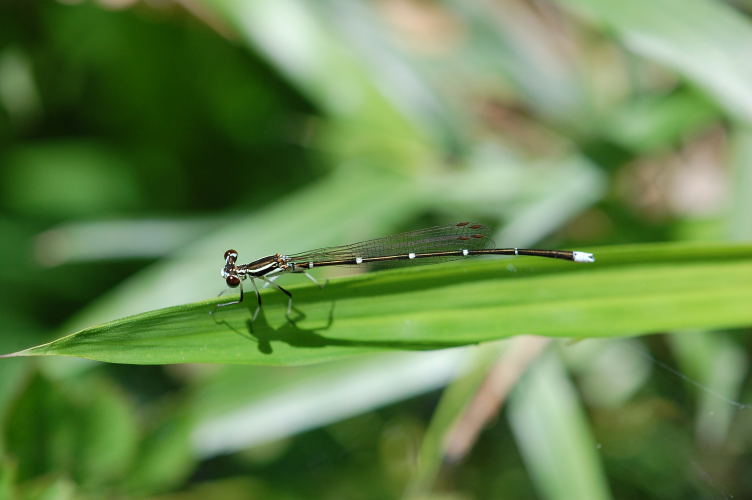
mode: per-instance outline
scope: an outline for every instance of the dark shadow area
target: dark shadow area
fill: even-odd
[[[299,348],[321,348],[331,346],[341,346],[410,350],[432,350],[476,344],[472,342],[405,342],[392,340],[386,341],[363,340],[330,338],[322,334],[334,324],[334,303],[332,303],[328,315],[326,324],[318,328],[302,328],[296,325],[307,317],[300,309],[293,307],[296,317],[290,318],[282,326],[275,328],[270,325],[262,307],[255,321],[248,319],[246,323],[247,331],[243,332],[233,327],[223,320],[216,321],[226,326],[237,334],[249,340],[257,342],[259,351],[265,354],[273,354],[273,342],[281,342]]]

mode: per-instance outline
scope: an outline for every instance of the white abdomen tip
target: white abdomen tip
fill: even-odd
[[[360,257],[356,257],[355,261],[357,265],[358,264],[361,264],[363,261],[364,260]]]
[[[573,254],[573,261],[580,263],[590,263],[595,262],[595,256],[591,253],[582,252],[574,251]]]
[[[409,259],[414,259],[416,257],[415,253],[409,253],[408,255]]]

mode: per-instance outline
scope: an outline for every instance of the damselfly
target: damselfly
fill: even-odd
[[[358,266],[366,264],[376,265],[415,260],[442,261],[480,255],[519,255],[561,259],[579,263],[590,263],[595,261],[594,254],[576,251],[512,248],[493,248],[493,242],[488,235],[487,226],[466,222],[451,225],[427,228],[346,245],[324,248],[296,254],[274,254],[246,264],[237,265],[238,251],[231,249],[224,253],[225,263],[220,273],[230,288],[241,287],[239,300],[217,305],[221,307],[243,302],[242,281],[249,278],[255,290],[258,306],[253,316],[254,321],[261,307],[261,296],[254,280],[259,279],[265,282],[265,286],[273,286],[288,296],[288,317],[292,307],[292,294],[273,281],[283,272],[303,273],[314,283],[321,285],[308,271],[313,268],[333,266]]]

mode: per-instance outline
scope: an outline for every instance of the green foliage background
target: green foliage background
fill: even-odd
[[[0,352],[28,352],[0,360],[0,498],[204,497],[239,498],[743,498],[752,495],[748,372],[752,307],[752,177],[752,24],[748,3],[704,0],[566,0],[479,2],[405,0],[296,2],[292,0],[29,2],[14,0],[0,5],[0,280]],[[263,315],[251,326],[248,305],[208,315],[223,284],[217,275],[225,248],[236,247],[244,259],[353,241],[460,219],[491,225],[499,244],[594,250],[600,260],[594,265],[496,259],[331,278],[323,291],[294,276],[285,277],[305,318],[294,324],[283,319],[284,297],[267,289]],[[462,455],[452,451],[476,402],[501,398],[503,405]]]

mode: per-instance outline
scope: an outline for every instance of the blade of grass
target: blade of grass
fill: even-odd
[[[726,442],[733,418],[740,408],[730,402],[739,400],[748,369],[748,362],[743,349],[727,336],[720,335],[716,332],[690,331],[667,336],[668,341],[677,360],[682,373],[686,373],[690,380],[696,381],[689,390],[698,389],[694,391],[698,402],[696,412],[696,430],[698,441],[705,447],[718,449]]]
[[[449,462],[458,462],[464,459],[476,443],[481,432],[498,413],[505,400],[527,368],[534,361],[550,342],[550,338],[535,336],[519,336],[509,340],[510,346],[499,358],[496,363],[488,373],[486,378],[465,411],[452,430],[446,437],[444,445],[444,453]]]
[[[733,188],[729,210],[728,221],[729,227],[727,232],[730,238],[735,241],[748,241],[752,239],[752,127],[736,127],[732,136],[732,151],[731,166],[733,173],[732,184]]]
[[[223,0],[219,2],[204,2],[207,8],[214,11],[281,72],[306,95],[329,115],[369,124],[373,134],[385,129],[414,138],[416,131],[390,103],[373,83],[368,65],[352,51],[350,45],[340,43],[325,5],[295,2],[288,0],[261,0],[250,2],[235,0]]]
[[[558,0],[564,6],[573,8],[612,29],[633,50],[647,57],[658,61],[682,73],[708,91],[721,103],[730,114],[748,121],[752,120],[752,69],[748,63],[748,55],[752,50],[752,24],[730,6],[721,2],[706,0],[665,0],[658,2],[650,0],[635,0],[627,2],[619,0]]]
[[[244,369],[245,373],[235,370],[231,371],[242,378],[244,390],[240,396],[248,402],[233,408],[227,408],[228,398],[215,387],[198,387],[197,396],[191,403],[192,409],[199,422],[193,434],[194,447],[200,456],[207,457],[239,450],[287,437],[303,431],[345,419],[406,398],[443,386],[463,370],[468,356],[472,351],[468,349],[453,349],[433,352],[383,354],[338,362],[298,367],[226,367]],[[248,376],[248,369],[254,369],[254,376]],[[224,380],[225,387],[231,384]]]
[[[4,457],[0,459],[0,498],[16,498],[15,489],[15,480],[17,468],[17,464],[9,458]]]
[[[440,472],[443,463],[455,464],[463,460],[474,445],[480,433],[497,414],[502,404],[528,366],[548,343],[549,339],[540,337],[520,336],[505,342],[488,343],[477,354],[473,368],[450,385],[444,393],[422,443],[416,469],[408,485],[405,498],[426,498],[430,496],[432,486]]]
[[[596,451],[597,445],[591,433],[582,407],[559,359],[554,351],[550,350],[528,370],[509,400],[509,419],[528,470],[541,498],[549,500],[562,500],[574,498],[605,499],[611,498],[607,482]]]
[[[473,355],[472,367],[462,376],[449,385],[443,394],[422,442],[415,469],[406,488],[404,498],[429,498],[432,486],[441,468],[446,438],[469,404],[486,378],[489,371],[509,345],[508,341],[487,344]]]
[[[265,306],[255,323],[249,320],[255,307],[253,299],[210,315],[218,299],[161,309],[88,328],[55,341],[13,354],[17,356],[40,355],[69,355],[111,362],[149,364],[198,362],[282,365],[318,362],[374,351],[438,349],[497,339],[525,333],[559,337],[612,337],[675,329],[741,327],[752,323],[752,245],[710,244],[657,244],[608,248],[597,252],[598,261],[594,266],[520,258],[512,260],[495,259],[386,271],[333,280],[323,291],[312,285],[292,287],[299,320],[293,323],[285,319],[286,297],[274,290],[263,291]]]

